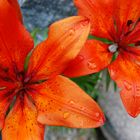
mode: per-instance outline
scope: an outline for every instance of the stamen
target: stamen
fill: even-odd
[[[0,87],[0,91],[3,90],[4,90],[8,87]]]
[[[111,53],[115,53],[116,52],[118,48],[118,44],[116,43],[111,45],[108,47],[108,48]]]
[[[134,22],[132,20],[128,20],[127,22],[127,26],[129,26]]]

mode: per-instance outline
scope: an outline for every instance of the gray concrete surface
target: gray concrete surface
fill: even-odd
[[[129,116],[125,110],[123,106],[120,98],[119,91],[115,92],[114,89],[113,85],[111,85],[108,92],[106,92],[106,91],[103,85],[102,84],[100,91],[101,89],[101,92],[99,96],[99,101],[101,106],[105,113],[107,120],[106,124],[102,129],[104,133],[108,139],[109,140],[140,140],[140,116],[136,118],[135,119]]]

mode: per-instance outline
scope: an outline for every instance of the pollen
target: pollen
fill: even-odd
[[[115,53],[116,52],[118,48],[118,44],[116,42],[115,44],[109,45],[108,49],[111,53]]]

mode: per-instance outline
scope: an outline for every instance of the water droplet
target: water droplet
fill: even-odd
[[[72,99],[69,103],[72,105],[75,104],[75,103]]]
[[[89,20],[87,19],[81,22],[81,26],[83,27],[89,24]]]
[[[116,72],[112,69],[110,69],[109,72],[112,78],[113,77],[117,74],[115,74]]]
[[[140,98],[140,93],[137,93],[136,96],[138,98]]]
[[[96,68],[97,67],[95,63],[91,62],[88,62],[88,68],[92,70]]]
[[[116,44],[109,45],[108,49],[111,53],[115,53],[116,52],[118,48],[118,44],[114,43]]]
[[[127,90],[131,90],[132,88],[132,84],[126,81],[124,81],[124,85]]]
[[[136,86],[136,91],[139,92],[140,92],[140,86]]]
[[[74,29],[71,29],[69,32],[70,37],[71,36],[75,33]]]
[[[78,55],[77,59],[78,57],[78,62],[80,62],[84,60],[84,56],[80,55]]]
[[[84,126],[84,122],[85,121],[81,120],[80,125],[80,127],[83,127]]]
[[[99,117],[100,115],[101,114],[97,112],[95,113],[96,117]]]
[[[85,107],[81,107],[81,110],[84,111],[85,109]]]
[[[64,118],[65,119],[69,117],[70,113],[68,112],[64,112],[63,116]]]

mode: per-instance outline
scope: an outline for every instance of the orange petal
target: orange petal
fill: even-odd
[[[14,140],[43,140],[44,134],[44,129],[43,125],[39,124],[37,121],[37,112],[35,107],[29,100],[26,96],[23,98],[19,98],[17,99],[15,104],[13,108],[8,115],[5,121],[4,127],[2,131],[2,139],[5,140],[10,140],[12,138]]]
[[[8,72],[9,68],[12,74],[14,72],[11,70],[19,69],[19,71],[23,70],[23,67],[26,55],[27,55],[32,48],[33,46],[33,41],[30,36],[17,17],[17,14],[13,7],[7,0],[1,0],[0,3],[0,45],[1,43],[0,50],[0,67],[3,67],[3,69],[7,69]]]
[[[122,53],[124,54],[119,55],[117,59],[117,60],[114,61],[109,67],[110,74],[113,80],[116,81],[116,82],[121,89],[121,97],[124,105],[127,111],[132,117],[136,117],[140,112],[140,76],[139,71],[140,73],[140,67],[135,63],[134,58],[136,57],[133,57],[126,53]]]
[[[140,15],[139,4],[140,6],[140,1],[138,0],[132,1],[134,0],[118,0],[116,1],[114,0],[114,4],[115,3],[113,7],[115,9],[114,11],[114,15],[118,23],[118,28],[121,28],[123,33],[124,29],[125,25],[126,26],[128,21],[131,20],[132,20],[133,23],[134,21],[139,19]]]
[[[88,40],[83,48],[79,54],[69,65],[64,72],[64,74],[70,77],[82,76],[85,75],[93,73],[98,72],[106,67],[110,64],[112,57],[112,52],[111,54],[108,50],[108,45],[105,44],[99,41],[92,40]]]
[[[92,30],[92,34],[96,36],[115,40],[117,36],[115,34],[119,35],[124,32],[125,28],[127,28],[127,22],[131,20],[133,21],[137,20],[140,16],[140,12],[139,8],[140,2],[139,0],[132,1],[134,0],[93,0],[74,0],[75,2],[76,7],[77,5],[79,15],[81,15],[87,17],[91,20]]]
[[[81,90],[78,86],[68,79],[62,76],[57,76],[57,77],[53,79],[41,84],[42,85],[36,85],[36,87],[34,87],[34,91],[32,93],[32,97],[35,102],[35,104],[39,113],[38,117],[38,121],[43,124],[58,126],[62,126],[80,128],[87,128],[98,127],[104,124],[104,117],[103,113],[99,107],[94,100]]]
[[[0,129],[2,129],[4,124],[5,116],[8,109],[12,101],[12,97],[8,95],[8,91],[9,93],[11,92],[7,90],[5,91],[0,91],[0,95],[1,93],[0,98]],[[9,97],[6,97],[7,96]]]
[[[14,10],[16,10],[17,15],[19,19],[21,22],[22,23],[23,22],[22,17],[22,15],[19,4],[18,5],[18,0],[8,0],[9,3],[13,6]]]
[[[111,40],[113,40],[112,36],[111,35],[113,31],[113,33],[115,32],[113,15],[113,11],[112,2],[113,4],[112,0],[93,0],[74,0],[76,7],[77,5],[79,15],[81,15],[89,18],[91,22],[92,31],[91,31],[94,36],[102,37],[103,38],[107,38]]]
[[[47,78],[61,73],[66,67],[70,61],[76,57],[76,56],[80,51],[80,50],[83,46],[88,36],[90,27],[89,21],[86,18],[78,16],[74,16],[76,17],[72,17],[61,20],[57,22],[56,22],[50,26],[49,35],[48,39],[37,46],[37,47],[33,52],[30,60],[29,63],[28,75],[33,74],[34,76],[34,80],[39,79]]]
[[[1,77],[1,71],[0,74],[0,129],[2,129],[4,122],[6,113],[13,99],[15,86],[12,82],[4,81],[4,79],[5,77]],[[7,79],[5,79],[5,80],[9,80]],[[3,80],[1,80],[2,78]]]

